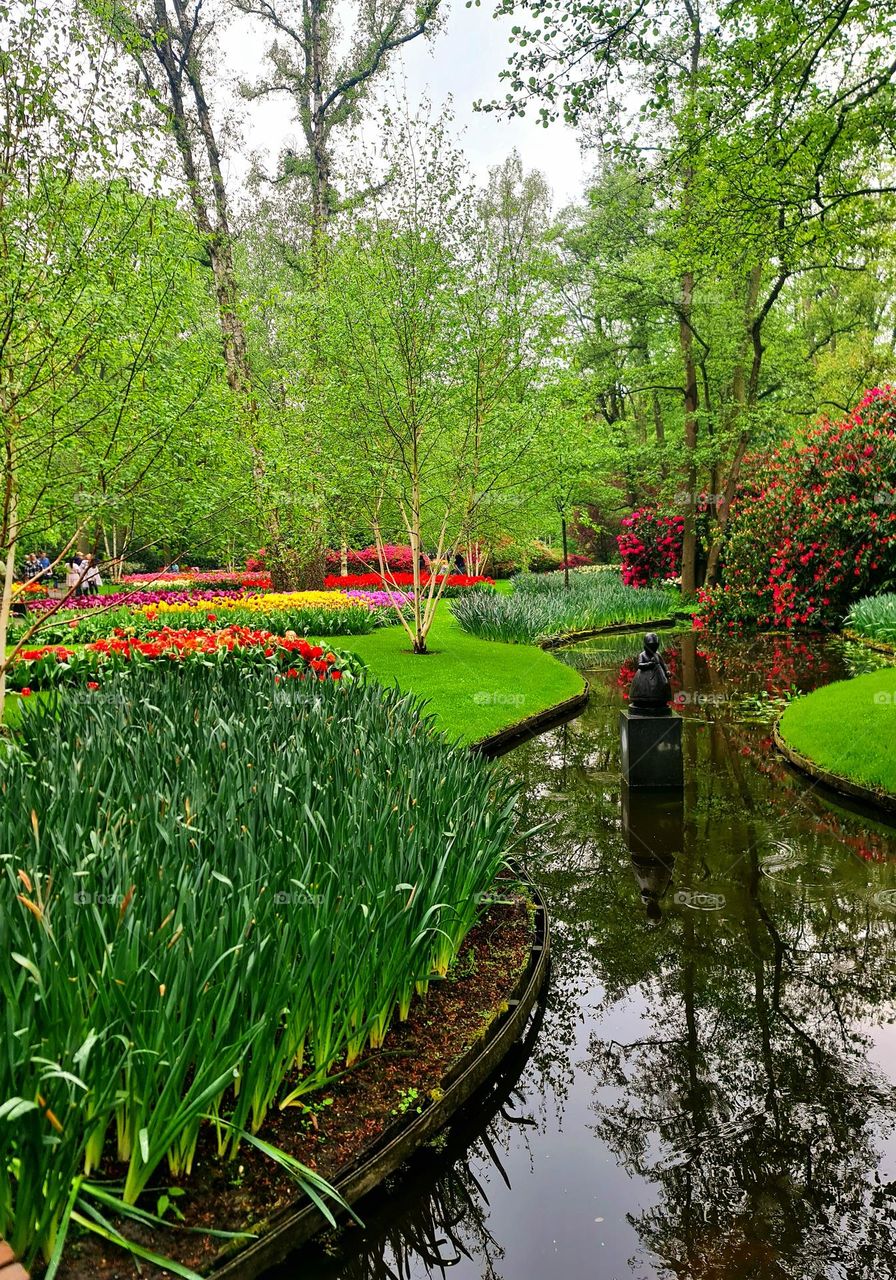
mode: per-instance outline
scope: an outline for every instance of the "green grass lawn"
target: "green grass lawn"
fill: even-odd
[[[896,668],[887,668],[829,685],[793,702],[784,713],[778,729],[788,745],[824,769],[866,786],[883,789],[896,795]]]
[[[427,641],[431,652],[423,656],[411,654],[409,637],[401,626],[384,628],[365,636],[332,638],[329,642],[335,648],[352,651],[362,658],[375,678],[386,685],[396,682],[401,689],[421,695],[447,735],[467,743],[483,738],[578,694],[583,686],[582,676],[544,651],[532,646],[479,640],[463,631],[450,613],[450,602],[441,601]]]

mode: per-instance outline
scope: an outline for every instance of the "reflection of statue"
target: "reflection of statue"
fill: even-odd
[[[647,633],[644,638],[644,648],[638,657],[638,668],[631,685],[629,701],[629,711],[636,715],[670,715],[669,704],[672,696],[668,670],[659,652],[659,639],[655,633]]]
[[[640,889],[641,900],[644,905],[648,922],[658,924],[662,917],[660,902],[671,882],[675,860],[672,855],[665,859],[659,857],[631,852],[631,860]]]

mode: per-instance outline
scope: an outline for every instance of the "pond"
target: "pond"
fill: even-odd
[[[592,682],[592,701],[583,716],[511,752],[500,764],[523,783],[528,837],[525,862],[547,900],[553,923],[553,965],[547,1004],[501,1073],[444,1135],[361,1207],[366,1226],[327,1235],[281,1270],[284,1276],[418,1279],[452,1274],[465,1280],[603,1280],[896,1277],[896,830],[833,799],[784,764],[771,745],[770,726],[789,695],[874,666],[881,660],[841,641],[767,636],[753,642],[713,641],[691,634],[666,638],[663,645],[684,724],[685,784],[683,803],[656,807],[620,793],[618,718],[640,636],[591,640],[564,654]]]

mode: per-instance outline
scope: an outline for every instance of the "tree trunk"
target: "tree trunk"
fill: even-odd
[[[11,607],[18,533],[18,513],[15,480],[10,461],[5,489],[4,514],[3,524],[5,533],[6,556],[0,604],[0,726],[3,722],[7,683],[7,667],[5,658],[7,643],[8,627]]]
[[[568,548],[567,529],[567,522],[564,514],[561,518],[562,549],[563,555],[564,581],[564,587],[568,590],[570,585],[569,580]]]
[[[686,272],[682,279],[682,293],[679,329],[679,339],[685,378],[684,425],[685,467],[684,471],[686,494],[682,551],[681,588],[684,598],[694,597],[697,587],[697,554],[696,509],[697,473],[696,454],[698,432],[697,417],[699,402],[697,371],[693,353],[693,335],[690,322],[694,283],[692,272]]]

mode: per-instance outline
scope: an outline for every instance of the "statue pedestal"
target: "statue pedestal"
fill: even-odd
[[[620,727],[622,750],[622,777],[630,788],[683,788],[682,722],[680,717],[672,713],[658,716],[640,715],[624,709],[620,714]]]

